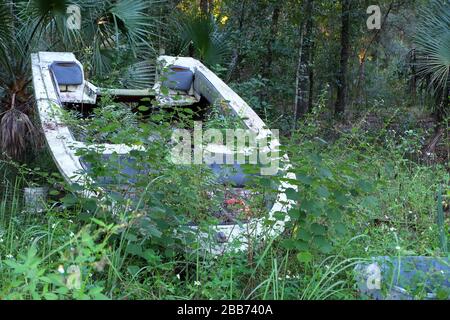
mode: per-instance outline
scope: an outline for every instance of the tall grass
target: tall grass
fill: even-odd
[[[448,254],[448,247],[447,232],[445,226],[445,219],[443,207],[442,186],[440,186],[438,191],[437,198],[437,222],[439,233],[440,244],[442,252],[444,255]]]
[[[251,253],[228,253],[221,256],[211,256],[199,249],[170,256],[164,255],[164,249],[152,251],[144,258],[130,252],[130,244],[142,244],[144,239],[130,240],[133,232],[127,227],[117,228],[115,220],[93,222],[79,217],[84,213],[82,207],[49,206],[44,213],[32,214],[23,210],[21,192],[24,180],[6,180],[9,175],[3,170],[0,189],[0,298],[56,298],[63,299],[86,298],[135,299],[306,299],[312,300],[356,298],[352,271],[354,265],[371,256],[386,255],[400,256],[418,254],[432,255],[442,251],[442,233],[446,222],[444,212],[438,211],[438,229],[435,222],[436,212],[435,191],[443,177],[449,177],[441,167],[428,167],[405,159],[403,150],[395,151],[396,145],[391,145],[386,151],[372,145],[356,132],[351,138],[341,140],[333,146],[321,149],[321,155],[329,166],[338,166],[340,161],[350,160],[360,175],[375,180],[376,190],[370,195],[352,197],[352,212],[343,220],[349,227],[349,233],[334,242],[336,252],[332,255],[315,254],[312,261],[306,263],[297,261],[295,249],[288,250],[280,245],[283,239],[274,239],[255,247]],[[62,266],[66,269],[72,265],[80,266],[83,278],[81,290],[66,290],[64,280],[68,275],[59,275],[57,269]],[[116,208],[115,216],[128,223],[139,211],[141,204],[138,200],[137,207]],[[16,264],[30,266],[30,270],[44,275],[32,280]],[[47,278],[59,277],[59,283],[46,283]],[[355,234],[365,235],[352,240]],[[96,212],[89,214],[99,219]],[[37,289],[29,286],[32,281]]]

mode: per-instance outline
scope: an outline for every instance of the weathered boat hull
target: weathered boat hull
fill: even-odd
[[[32,55],[33,81],[38,112],[49,149],[58,168],[65,180],[70,183],[82,184],[87,182],[89,176],[82,161],[75,151],[80,148],[92,148],[101,149],[105,155],[116,153],[124,156],[134,148],[124,145],[107,144],[92,146],[76,140],[62,118],[63,103],[81,103],[94,104],[98,98],[107,91],[98,88],[82,78],[82,84],[70,87],[70,92],[62,92],[50,67],[54,61],[74,64],[82,66],[72,53],[40,52]],[[160,104],[173,105],[194,103],[203,97],[212,104],[218,99],[225,101],[234,114],[239,117],[247,128],[256,134],[257,139],[264,139],[273,135],[271,131],[248,104],[210,70],[194,58],[161,56],[158,60],[161,66],[177,65],[191,71],[194,79],[190,93],[180,98],[173,99],[169,96],[161,94],[161,80],[150,90],[127,90],[117,89],[107,92],[126,99],[154,95]],[[297,188],[283,181],[279,187],[277,197],[267,217],[252,220],[240,225],[220,225],[213,227],[211,233],[200,233],[200,240],[208,251],[215,253],[219,253],[229,249],[244,250],[247,246],[248,234],[254,235],[261,239],[267,237],[274,237],[283,231],[285,223],[288,219],[288,211],[294,203],[286,198],[284,191],[288,188]],[[287,156],[283,155],[283,166],[277,169],[288,179],[295,179],[294,174],[286,172],[289,166]],[[280,147],[277,139],[271,138],[267,149],[276,150]],[[210,235],[224,234],[227,241],[210,241]],[[274,217],[276,213],[285,214],[286,220],[278,220]],[[230,245],[239,240],[239,246]],[[272,220],[273,224],[266,224],[267,220]]]

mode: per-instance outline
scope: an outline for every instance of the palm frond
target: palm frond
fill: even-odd
[[[222,63],[228,55],[229,51],[225,40],[226,34],[219,30],[216,22],[213,17],[197,16],[184,16],[179,19],[178,28],[178,33],[181,43],[181,48],[186,48],[192,45],[195,51],[195,55],[207,65],[211,66]]]
[[[152,87],[154,85],[155,79],[156,69],[155,64],[149,61],[142,61],[134,64],[128,67],[123,74],[121,81],[121,86],[128,88],[140,88],[144,89]]]
[[[435,0],[428,6],[420,10],[421,19],[418,25],[416,34],[414,38],[417,48],[417,62],[418,76],[428,80],[428,84],[433,92],[445,90],[448,85],[450,68],[450,2]]]
[[[116,19],[115,22],[115,28],[117,33],[119,33],[119,29],[126,36],[128,40],[135,44],[140,43],[147,43],[149,30],[154,27],[146,13],[150,8],[152,4],[152,1],[130,0],[118,0],[113,6],[110,11]]]
[[[0,142],[1,150],[6,153],[10,157],[16,159],[23,155],[30,143],[33,147],[37,147],[37,138],[38,134],[35,127],[27,115],[20,111],[14,108],[12,108],[4,113],[0,123]]]
[[[163,1],[151,0],[19,0],[0,0],[0,112],[8,110],[0,115],[0,146],[11,156],[15,158],[24,150],[31,137],[36,136],[34,127],[26,112],[30,112],[28,85],[30,81],[29,65],[31,52],[40,50],[51,51],[72,51],[81,59],[89,74],[106,75],[120,63],[119,68],[126,71],[122,82],[128,86],[150,87],[155,70],[147,63],[143,62],[156,55],[151,45],[151,41],[158,19],[154,14],[153,6]],[[67,28],[67,7],[75,3],[81,10],[81,27],[78,31]],[[17,97],[17,108],[12,107],[10,101],[12,97]]]
[[[81,31],[64,32],[66,50],[72,51],[83,59],[90,66],[92,73],[99,75],[107,74],[112,70],[114,61],[132,53],[133,59],[129,59],[131,63],[151,57],[155,57],[156,53],[152,45],[151,38],[159,21],[159,17],[153,14],[153,7],[162,1],[129,0],[107,1],[101,1],[83,0],[78,3],[81,9],[82,21]]]
[[[3,1],[0,1],[0,22],[1,20],[0,27],[0,39],[1,43],[3,43],[10,40],[11,36],[11,29],[12,21],[10,5],[5,1],[1,0]]]

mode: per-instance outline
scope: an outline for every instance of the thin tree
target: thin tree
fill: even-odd
[[[206,16],[212,13],[213,12],[214,0],[200,0],[200,8],[201,14]]]
[[[306,0],[303,11],[305,18],[304,22],[300,26],[299,30],[300,40],[296,77],[296,92],[294,104],[295,116],[295,122],[300,118],[302,118],[308,111],[312,102],[312,96],[313,72],[312,67],[313,31],[313,0]]]
[[[335,105],[335,114],[344,114],[347,102],[347,95],[348,87],[347,78],[348,62],[349,58],[350,36],[350,13],[351,7],[350,0],[341,0],[341,45],[340,62],[340,66],[339,71],[337,75],[337,97]]]
[[[232,56],[227,75],[225,80],[228,82],[231,78],[235,70],[238,69],[238,65],[240,61],[241,48],[242,42],[240,41],[233,50],[232,52]],[[242,0],[240,4],[238,23],[238,28],[237,30],[239,35],[243,35],[245,18],[246,14],[247,2],[249,0]]]
[[[273,45],[276,39],[278,31],[278,23],[280,15],[281,9],[281,3],[277,1],[274,5],[273,8],[270,27],[269,33],[269,37],[266,44],[266,56],[264,61],[263,68],[262,72],[263,78],[268,78],[270,75],[271,68],[273,60]]]
[[[271,19],[270,29],[269,32],[269,36],[266,43],[266,53],[261,73],[263,79],[269,79],[272,73],[271,71],[273,60],[273,45],[276,40],[277,35],[278,31],[279,20],[282,7],[282,3],[277,0],[274,4]],[[266,88],[262,88],[260,92],[260,108],[262,108],[263,101],[266,101],[268,92]]]

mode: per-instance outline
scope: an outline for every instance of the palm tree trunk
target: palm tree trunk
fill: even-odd
[[[338,75],[337,92],[337,97],[335,105],[335,114],[344,114],[347,101],[347,90],[348,92],[347,73],[349,56],[350,32],[350,8],[351,10],[350,0],[342,0],[342,6],[341,19],[342,23],[341,28],[341,46],[340,63],[340,67]]]

